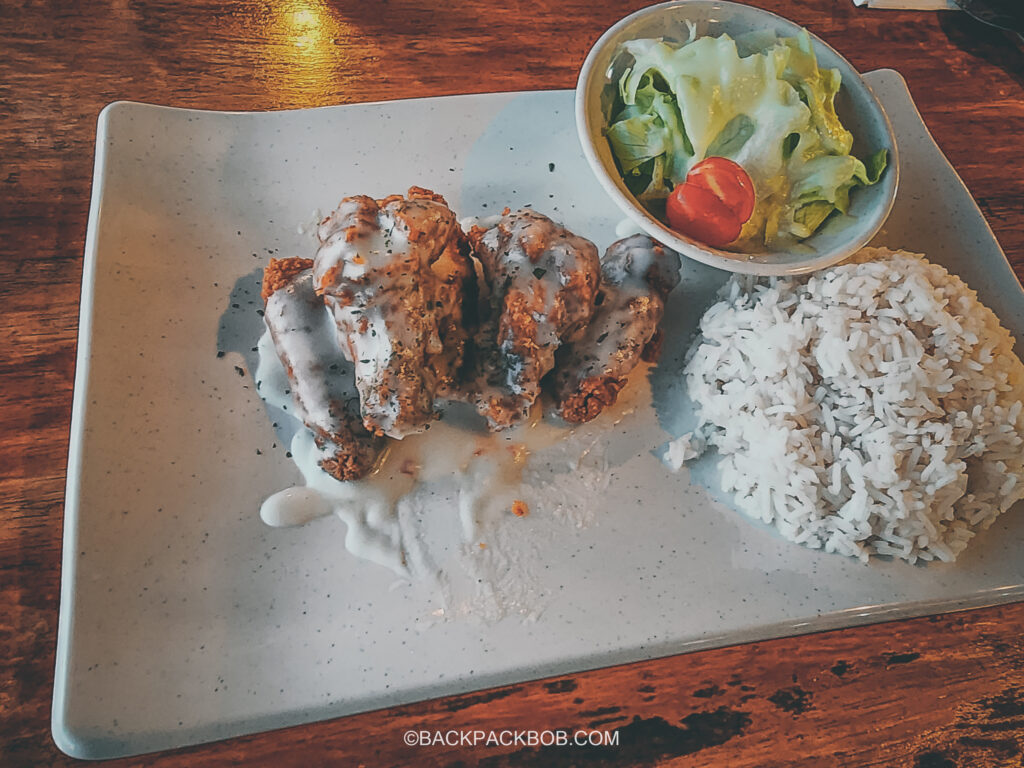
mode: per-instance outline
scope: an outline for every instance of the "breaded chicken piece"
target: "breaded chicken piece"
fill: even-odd
[[[493,431],[507,428],[526,416],[540,391],[540,381],[554,366],[556,348],[580,335],[592,315],[601,270],[595,244],[575,235],[542,214],[526,209],[504,216],[490,229],[472,228],[469,237],[481,265],[485,287],[489,291],[481,302],[482,325],[474,338],[474,373],[470,397]]]
[[[347,197],[318,227],[319,248],[314,265],[314,284],[333,314],[343,351],[354,364],[364,426],[376,434],[399,438],[422,430],[435,416],[435,397],[446,394],[455,387],[464,358],[467,333],[463,325],[463,299],[473,273],[466,238],[443,197],[413,186],[405,197],[393,196],[377,201],[365,196]]]
[[[610,245],[602,261],[602,281],[594,316],[581,339],[561,349],[552,379],[552,390],[562,418],[569,422],[580,423],[593,419],[605,408],[614,403],[629,374],[642,358],[656,357],[659,338],[656,330],[664,312],[666,298],[679,282],[681,265],[678,254],[644,235],[635,235]]]
[[[262,290],[265,303],[264,320],[273,340],[275,349],[288,377],[297,415],[312,432],[320,453],[319,465],[336,479],[344,481],[362,478],[372,469],[383,447],[383,440],[375,437],[365,429],[358,411],[358,397],[353,383],[352,366],[344,357],[338,345],[333,319],[314,289],[311,259],[292,259],[272,260],[264,272]]]

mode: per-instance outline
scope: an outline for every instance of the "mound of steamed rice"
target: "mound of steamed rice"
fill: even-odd
[[[1024,495],[1024,451],[1022,447],[1024,366],[1012,351],[1013,337],[958,277],[914,254],[867,248],[852,262],[799,278],[733,277],[704,315],[686,367],[686,384],[701,421],[697,431],[670,447],[670,454],[692,456],[689,445],[717,448],[722,485],[745,514],[775,526],[788,540],[867,560],[872,553],[909,559],[953,561],[973,536]]]

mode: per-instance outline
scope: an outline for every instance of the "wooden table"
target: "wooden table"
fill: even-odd
[[[280,109],[443,94],[572,87],[585,54],[604,28],[644,3],[537,0],[533,3],[451,2],[322,2],[107,0],[83,3],[6,0],[0,7],[0,223],[0,580],[0,765],[63,765],[74,762],[57,752],[49,733],[60,564],[62,508],[74,370],[79,295],[97,113],[110,100],[127,99],[186,107],[240,110]],[[939,767],[1024,765],[1024,602],[998,607],[713,650],[433,701],[118,763],[122,765],[306,765],[771,766],[797,764]],[[902,72],[933,134],[975,196],[1019,275],[1024,273],[1024,52],[1009,39],[958,14],[867,11],[844,0],[758,0],[830,41],[861,71],[890,66]],[[402,743],[405,729],[579,728],[619,729],[620,747],[600,749],[496,747],[410,749]]]

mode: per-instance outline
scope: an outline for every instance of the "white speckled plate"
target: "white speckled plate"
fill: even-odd
[[[59,748],[75,756],[99,758],[158,750],[505,683],[712,646],[1024,597],[1024,517],[1017,508],[980,535],[956,565],[875,561],[871,565],[798,547],[727,509],[699,485],[708,467],[674,476],[651,453],[683,429],[691,415],[670,405],[674,375],[696,320],[725,274],[690,262],[667,322],[675,330],[658,369],[630,386],[637,408],[610,429],[603,458],[607,486],[590,509],[556,514],[541,508],[503,531],[516,583],[501,585],[534,620],[514,615],[494,623],[467,616],[437,621],[430,592],[398,583],[390,572],[346,553],[343,522],[329,517],[297,529],[271,530],[258,519],[259,502],[297,478],[247,372],[260,325],[256,279],[269,254],[309,253],[309,238],[296,227],[349,192],[383,195],[418,183],[442,192],[461,216],[532,204],[606,247],[620,216],[594,180],[576,142],[571,91],[470,96],[264,114],[198,112],[124,103],[106,108],[99,121],[95,183],[86,248],[79,353],[69,465],[53,730]],[[889,112],[899,141],[903,174],[897,205],[878,242],[922,251],[962,275],[1021,340],[1024,295],[974,202],[928,135],[898,74],[883,70],[866,76]],[[419,522],[426,537],[459,547],[455,510],[442,504]]]

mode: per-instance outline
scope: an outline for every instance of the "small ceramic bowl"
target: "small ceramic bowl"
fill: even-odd
[[[632,39],[660,38],[681,43],[689,38],[688,22],[695,26],[698,37],[726,34],[734,38],[752,32],[773,32],[780,37],[791,37],[802,31],[800,26],[768,11],[721,0],[675,0],[638,11],[609,28],[588,53],[578,80],[575,103],[577,128],[585,155],[600,183],[624,213],[649,235],[693,259],[728,271],[768,275],[795,274],[810,272],[837,263],[868,243],[885,221],[893,206],[898,183],[899,165],[896,142],[890,122],[877,98],[852,66],[841,55],[817,37],[811,36],[820,68],[840,70],[842,86],[836,98],[836,110],[843,124],[854,136],[852,154],[862,159],[881,148],[889,149],[888,165],[878,184],[853,190],[849,215],[832,217],[811,237],[787,249],[738,252],[711,247],[673,231],[643,208],[626,186],[618,170],[604,131],[606,118],[603,113],[602,94],[617,81],[620,65],[612,75],[620,45]]]

